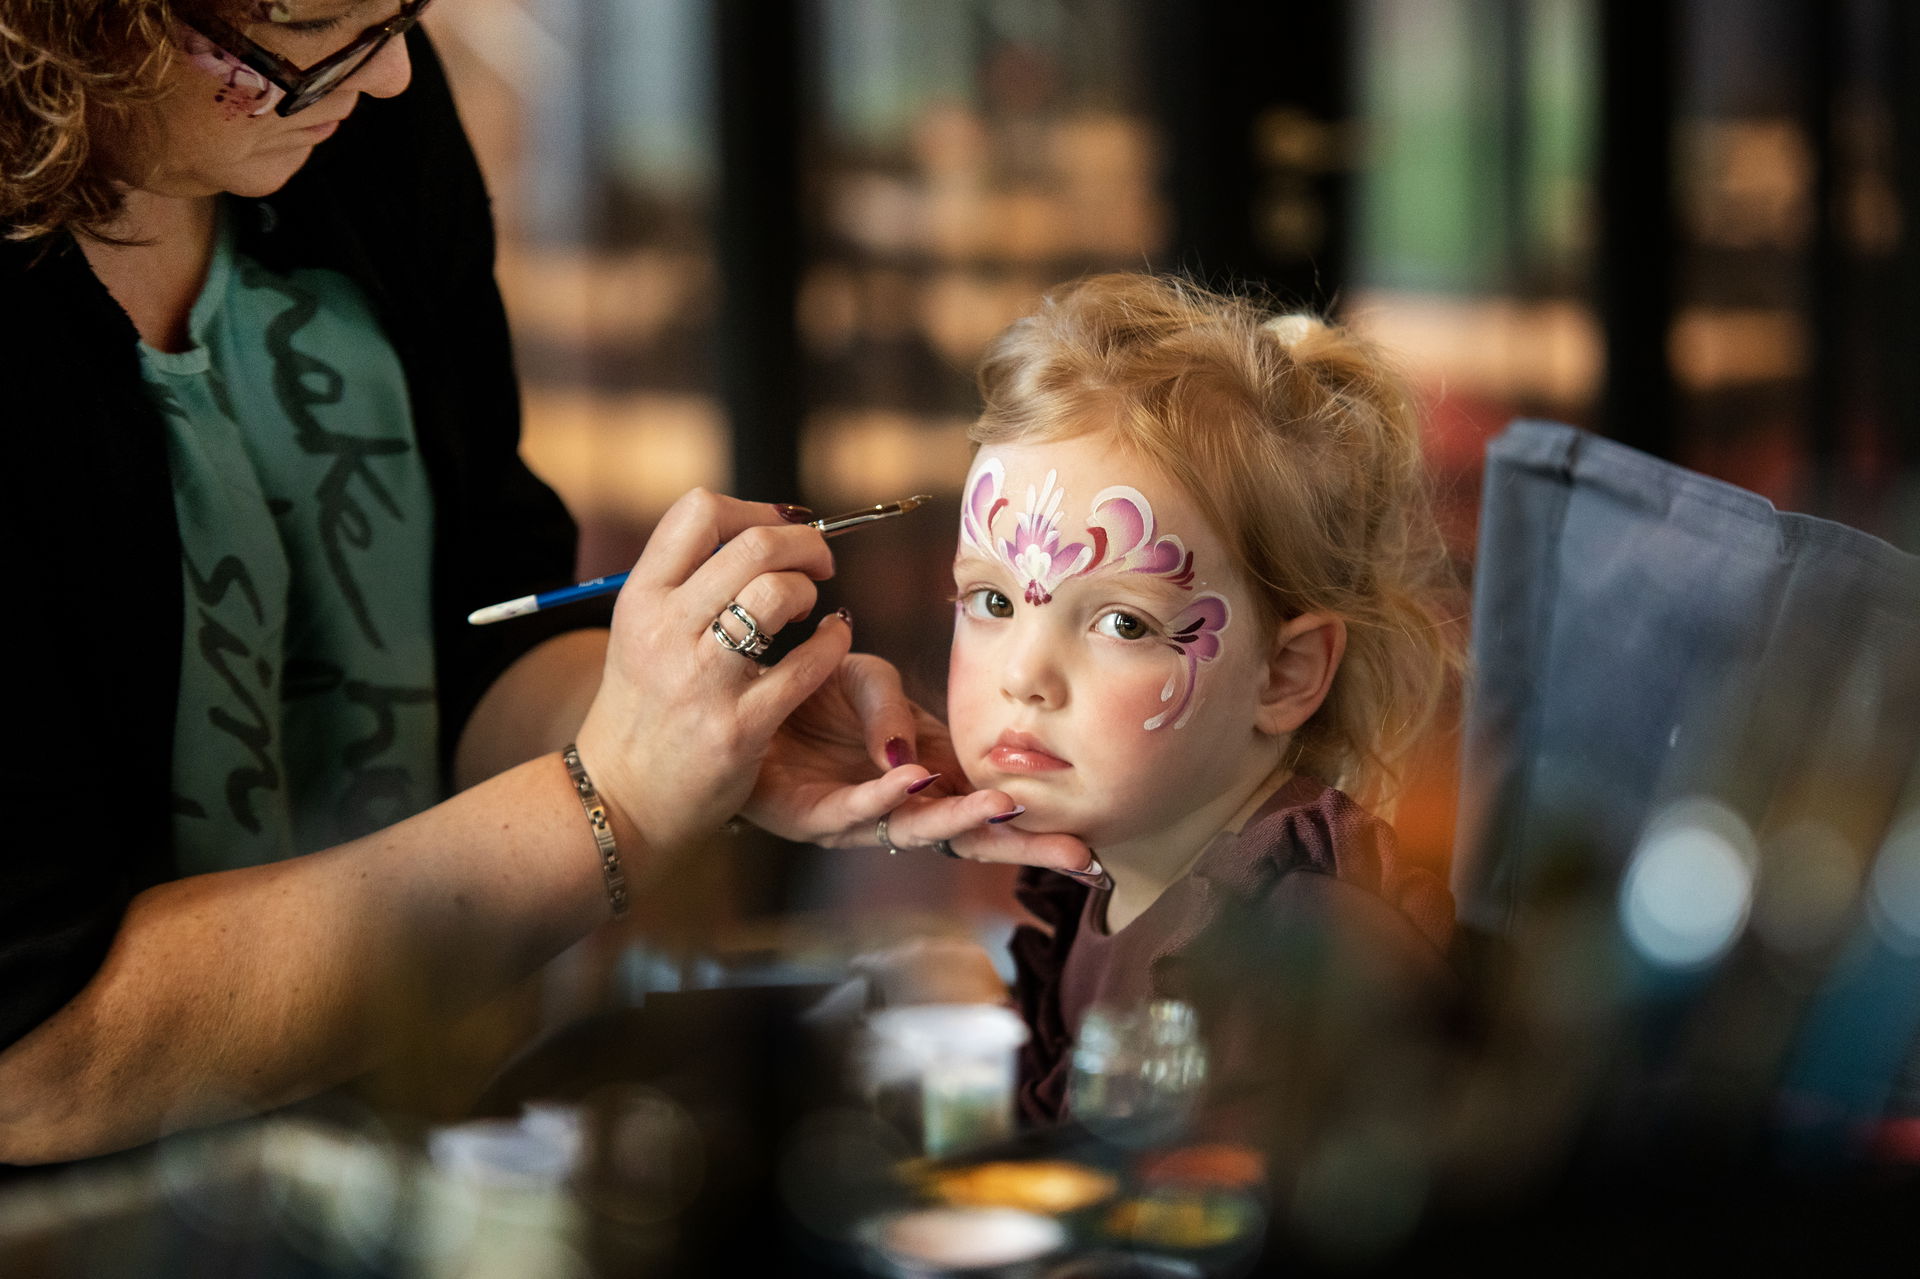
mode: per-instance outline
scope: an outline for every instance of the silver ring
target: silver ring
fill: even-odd
[[[766,652],[770,645],[770,638],[762,632],[753,616],[736,602],[730,602],[723,613],[715,618],[710,628],[718,643],[730,651],[741,653],[751,657],[757,657]],[[727,630],[723,623],[727,614],[731,614],[745,626],[745,633],[736,640]]]
[[[910,850],[900,848],[891,841],[889,831],[889,824],[891,813],[878,818],[875,829],[875,842],[880,846],[886,848],[890,855]],[[939,852],[947,858],[960,859],[961,855],[952,848],[950,841],[942,839],[934,842],[928,847]]]

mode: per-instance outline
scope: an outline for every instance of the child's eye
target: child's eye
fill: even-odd
[[[962,599],[963,607],[968,615],[977,618],[991,618],[1004,619],[1012,616],[1013,606],[1010,599],[1000,591],[989,587],[981,587],[967,592]]]
[[[1096,621],[1094,629],[1097,633],[1124,640],[1136,640],[1145,638],[1153,633],[1151,626],[1140,618],[1130,613],[1114,610],[1103,615]]]

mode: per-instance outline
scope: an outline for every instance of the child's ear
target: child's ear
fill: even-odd
[[[1276,736],[1296,730],[1323,705],[1344,654],[1347,636],[1344,620],[1334,614],[1315,612],[1294,617],[1278,626],[1267,663],[1267,677],[1256,713],[1256,727],[1263,733]]]

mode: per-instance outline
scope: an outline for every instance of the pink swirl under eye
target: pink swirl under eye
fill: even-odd
[[[1178,700],[1166,710],[1144,722],[1143,728],[1151,731],[1170,724],[1175,728],[1183,726],[1190,717],[1200,666],[1214,659],[1221,651],[1220,636],[1230,622],[1230,609],[1224,597],[1210,594],[1198,597],[1171,627],[1165,644],[1183,659],[1181,668],[1162,690],[1162,702]]]

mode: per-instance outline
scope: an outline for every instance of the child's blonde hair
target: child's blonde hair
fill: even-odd
[[[1270,624],[1314,610],[1338,614],[1349,630],[1345,656],[1326,703],[1293,738],[1293,765],[1370,803],[1386,799],[1399,759],[1433,717],[1458,656],[1457,638],[1441,616],[1447,557],[1433,513],[1414,400],[1409,387],[1374,346],[1309,314],[1274,314],[1250,299],[1220,294],[1181,279],[1112,273],[1065,285],[991,343],[978,372],[985,408],[969,434],[978,446],[1057,439],[1105,430],[1180,485],[1196,502],[1246,573]]]

